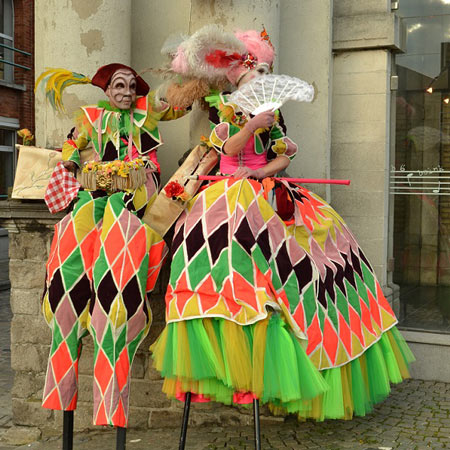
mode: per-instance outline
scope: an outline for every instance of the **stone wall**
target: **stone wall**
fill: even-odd
[[[11,365],[15,373],[12,398],[13,423],[17,426],[38,427],[45,435],[62,432],[62,414],[57,411],[46,410],[40,407],[48,355],[51,341],[51,333],[40,311],[40,303],[44,284],[45,266],[53,234],[53,225],[59,217],[51,216],[43,203],[25,203],[0,201],[0,225],[9,231],[10,241],[10,267],[12,320],[11,327]],[[153,313],[153,323],[148,336],[138,350],[132,368],[129,427],[134,428],[180,427],[184,404],[177,401],[170,401],[161,393],[162,381],[157,371],[152,368],[149,346],[164,328],[164,306],[163,293],[168,279],[167,263],[150,300]],[[91,337],[87,336],[84,341],[79,370],[79,394],[78,407],[75,413],[75,429],[99,428],[92,425],[93,346]],[[252,409],[234,408],[211,403],[193,405],[189,422],[194,425],[222,425],[250,424],[252,420]],[[266,415],[261,420],[275,422],[283,420]]]
[[[404,45],[404,30],[397,15],[391,9],[391,2],[384,0],[365,0],[358,2],[346,0],[336,0],[334,4],[333,27],[333,47],[334,55],[332,80],[333,84],[331,133],[331,178],[351,179],[351,187],[332,186],[332,205],[345,219],[370,261],[386,294],[391,295],[387,262],[390,255],[388,246],[389,202],[388,186],[390,165],[391,90],[390,85],[392,52],[401,50]]]

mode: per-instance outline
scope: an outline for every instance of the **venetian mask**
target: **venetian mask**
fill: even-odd
[[[238,87],[259,76],[268,74],[270,72],[269,67],[266,63],[260,63],[255,66],[255,67],[248,71],[238,79],[237,85]]]
[[[130,109],[136,99],[136,78],[133,73],[125,69],[118,69],[113,75],[105,92],[112,106],[124,110]]]

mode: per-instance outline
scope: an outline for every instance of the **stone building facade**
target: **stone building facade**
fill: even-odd
[[[164,39],[173,32],[190,33],[208,23],[219,23],[228,29],[258,27],[264,22],[278,53],[276,71],[299,77],[315,84],[317,96],[312,105],[287,104],[284,110],[290,137],[299,144],[300,153],[289,167],[291,176],[349,178],[353,181],[349,187],[313,188],[327,198],[348,223],[373,264],[385,292],[398,311],[398,287],[393,281],[394,268],[392,235],[394,216],[389,189],[389,180],[395,145],[395,127],[391,119],[396,110],[394,55],[405,50],[405,28],[396,11],[397,3],[389,0],[251,0],[191,0],[187,1],[107,0],[35,0],[36,41],[35,46],[36,74],[48,67],[65,67],[91,76],[99,66],[114,61],[129,64],[139,71],[148,67],[158,67],[164,62],[159,52]],[[41,203],[28,203],[0,202],[0,225],[9,230],[10,242],[11,302],[14,315],[12,323],[12,365],[15,372],[13,411],[15,424],[59,430],[61,426],[61,413],[41,409],[40,403],[50,342],[50,333],[39,311],[45,264],[52,235],[52,227],[59,217],[50,215]],[[148,347],[162,329],[164,318],[163,293],[167,274],[162,276],[151,300],[154,317],[150,335],[139,349],[132,373],[130,426],[149,427],[180,426],[181,405],[167,400],[161,393],[161,380],[151,366]],[[70,114],[80,106],[98,101],[99,91],[95,87],[74,87],[64,95],[68,116],[56,115],[38,94],[35,111],[37,145],[48,148],[59,147],[71,126]],[[161,124],[161,131],[166,143],[159,152],[164,181],[174,172],[178,158],[204,134],[207,121],[201,111],[195,111],[175,122]],[[420,360],[413,370],[418,378],[448,380],[447,336],[423,337],[423,333],[405,332]],[[79,407],[75,416],[75,428],[91,427],[92,365],[92,347],[88,336],[81,359]],[[208,404],[193,406],[191,417],[192,424],[222,424],[247,423],[252,419],[248,411]],[[147,73],[143,76],[155,87],[159,81]],[[267,416],[264,420],[283,420]]]

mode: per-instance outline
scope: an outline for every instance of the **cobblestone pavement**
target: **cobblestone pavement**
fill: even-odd
[[[293,420],[275,425],[266,426],[262,422],[262,449],[358,449],[373,450],[404,449],[413,450],[450,448],[450,384],[419,381],[415,380],[404,383],[394,389],[389,399],[368,416],[350,421],[329,421],[322,423],[307,422],[299,423]],[[188,431],[186,450],[243,449],[254,449],[253,432],[252,427],[206,428],[197,428],[191,427]],[[127,434],[127,450],[143,450],[151,449],[166,450],[178,448],[179,428],[141,431],[129,430]],[[107,429],[94,432],[76,434],[74,441],[74,449],[93,450],[115,449],[115,431]],[[49,439],[18,448],[40,450],[61,450],[61,438]]]
[[[327,421],[322,423],[308,422],[299,423],[291,418],[277,425],[261,423],[262,433],[262,449],[322,449],[326,450],[353,449],[378,450],[401,449],[413,450],[450,448],[450,384],[413,380],[409,380],[393,388],[391,396],[370,415],[350,421]],[[226,428],[210,427],[189,427],[186,450],[245,449],[254,449],[253,432],[252,427],[230,426]],[[0,436],[11,427],[11,401],[10,392],[13,374],[10,367],[10,341],[9,336],[11,312],[9,306],[9,291],[0,291]],[[141,430],[129,429],[127,435],[127,450],[170,450],[178,448],[179,429],[178,424],[168,424],[176,427],[162,430]],[[100,428],[96,431],[77,433],[74,438],[74,450],[104,450],[115,449],[115,431],[108,428]],[[60,436],[44,436],[40,440],[21,446],[8,445],[0,441],[0,450],[24,449],[43,450],[58,450],[62,448]]]

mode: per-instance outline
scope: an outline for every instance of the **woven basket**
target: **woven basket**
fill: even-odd
[[[83,188],[94,191],[97,190],[104,190],[108,192],[114,192],[128,190],[134,190],[145,184],[147,178],[146,171],[144,167],[131,168],[126,176],[111,173],[107,171],[107,165],[112,163],[106,163],[103,165],[98,165],[96,170],[88,171],[82,170],[77,174],[77,178]]]

